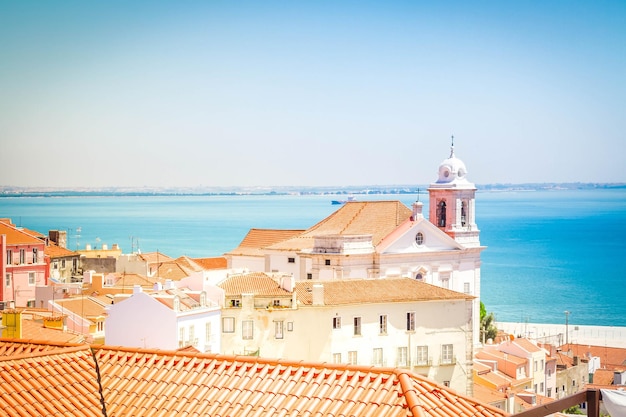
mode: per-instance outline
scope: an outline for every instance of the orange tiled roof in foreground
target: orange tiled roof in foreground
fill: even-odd
[[[92,345],[57,345],[53,349],[38,351],[32,347],[32,353],[0,357],[0,407],[6,415],[52,415],[95,416],[100,415],[117,416],[207,415],[216,416],[272,416],[279,415],[338,416],[506,416],[503,411],[462,395],[415,374],[400,369],[268,360],[255,357],[241,357],[199,353],[122,348]],[[19,341],[3,339],[0,343],[13,345]],[[31,347],[33,342],[23,342]]]

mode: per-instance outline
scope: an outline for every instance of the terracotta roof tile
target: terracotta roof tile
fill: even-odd
[[[44,253],[52,259],[57,258],[76,256],[79,256],[79,254],[66,248],[58,246],[57,244],[52,243],[44,247]]]
[[[587,359],[592,356],[599,357],[601,361],[602,366],[611,369],[617,368],[621,369],[621,367],[626,366],[626,348],[618,348],[602,346],[598,346],[574,344],[570,344],[561,346],[562,351],[565,352],[571,351],[572,356],[576,356]]]
[[[372,235],[372,242],[375,247],[389,234],[394,231],[397,227],[411,216],[412,211],[399,201],[367,201],[365,202],[348,202],[335,212],[304,232],[290,239],[271,245],[269,249],[286,250],[299,250],[313,248],[315,236],[330,235]]]
[[[324,304],[333,305],[363,303],[379,303],[426,300],[453,300],[472,299],[472,296],[407,278],[401,278],[395,279],[387,278],[385,279],[352,279],[333,281],[324,281],[320,282],[302,281],[296,282],[296,290],[299,302],[308,305],[312,304],[313,299],[312,292],[313,284],[324,285]]]
[[[275,279],[263,272],[254,272],[252,273],[248,273],[233,275],[229,277],[219,284],[218,286],[224,290],[226,296],[239,296],[244,293],[249,293],[264,296],[289,296],[291,293],[281,288]]]
[[[86,416],[103,415],[98,388],[98,370],[107,415],[159,416],[163,415],[262,416],[272,415],[349,416],[439,416],[444,417],[462,415],[502,417],[506,414],[495,408],[454,392],[427,379],[404,370],[389,368],[310,363],[221,355],[79,345],[69,345],[45,348],[35,356],[27,358],[16,356],[0,359],[0,404],[7,415],[51,415],[56,414]],[[16,343],[0,340],[0,349],[4,343]],[[96,370],[94,359],[99,363]]]
[[[287,240],[302,234],[305,230],[289,230],[267,229],[260,229],[254,228],[249,230],[249,231],[240,243],[238,247],[228,252],[228,254],[233,255],[264,256],[264,252],[262,250],[280,242]]]
[[[226,269],[228,266],[227,259],[224,257],[214,257],[210,258],[195,258],[193,259],[195,262],[206,270],[219,269]]]
[[[6,235],[6,241],[8,245],[31,244],[39,244],[43,243],[42,240],[25,231],[15,227],[2,222],[0,222],[0,235]]]

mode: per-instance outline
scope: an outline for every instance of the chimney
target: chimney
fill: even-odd
[[[176,288],[172,280],[171,279],[167,279],[166,278],[165,283],[163,288],[166,290],[172,289]]]
[[[154,291],[161,291],[163,288],[162,283],[158,282],[155,282],[153,286]]]
[[[137,294],[142,292],[142,287],[140,285],[136,284],[133,287],[133,294]]]
[[[289,275],[290,276],[285,275],[281,277],[280,282],[281,283],[280,287],[286,291],[291,292],[293,292],[295,284],[295,282],[293,274]]]
[[[324,305],[324,288],[323,284],[315,284],[313,285],[312,294],[312,304],[315,306]]]
[[[6,310],[2,312],[2,324],[3,326],[1,334],[3,338],[11,338],[22,339],[22,313],[17,310]]]

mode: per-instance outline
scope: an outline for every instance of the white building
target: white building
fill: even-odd
[[[470,315],[474,297],[434,286],[409,278],[294,282],[293,278],[285,276],[274,278],[262,272],[229,277],[220,285],[226,292],[226,306],[222,311],[222,352],[226,354],[258,354],[262,357],[407,368],[471,396],[472,390],[472,330]]]
[[[475,195],[476,187],[467,180],[465,163],[455,157],[453,145],[450,156],[440,164],[437,181],[431,184],[429,190],[429,220],[422,215],[422,202],[416,201],[411,209],[398,201],[349,201],[329,216],[307,230],[273,230],[251,229],[239,246],[225,255],[231,268],[247,268],[252,271],[292,273],[297,281],[328,281],[345,279],[386,278],[406,277],[474,296],[472,310],[473,344],[479,345],[480,269],[482,247],[479,240],[479,230],[476,223]]]
[[[105,343],[108,345],[149,348],[170,349],[192,346],[201,352],[209,352],[220,353],[221,340],[220,325],[221,310],[219,304],[209,299],[205,292],[195,292],[178,290],[169,283],[168,288],[145,293],[138,285],[129,297],[116,297],[114,304],[107,307]]]

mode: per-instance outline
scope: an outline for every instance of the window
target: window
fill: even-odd
[[[7,264],[13,264],[13,255],[12,250],[7,250],[6,252],[7,260]]]
[[[415,312],[407,312],[406,323],[406,330],[409,331],[415,331]]]
[[[36,273],[34,272],[29,272],[28,275],[28,284],[31,285],[31,286],[36,284]]]
[[[307,273],[306,276],[308,280],[311,280],[312,278],[312,273]]]
[[[280,307],[280,300],[276,299],[274,299],[273,302],[273,306],[276,307]]]
[[[537,384],[534,384],[534,392],[537,393],[538,393],[537,386]]]
[[[421,280],[419,281],[423,280],[423,275],[420,271],[420,273],[418,273],[415,275],[415,279],[417,280]]]
[[[441,363],[444,364],[452,364],[453,362],[453,345],[451,344],[444,344],[442,346],[441,359]]]
[[[327,266],[331,265],[331,263],[330,259],[326,259],[325,261],[325,265]]]
[[[444,288],[449,289],[450,285],[449,283],[450,279],[450,272],[441,272],[439,276],[439,278],[441,282],[441,287]]]
[[[242,322],[242,339],[246,340],[250,340],[253,339],[253,321],[249,320],[246,320]]]
[[[464,282],[464,290],[463,290],[465,294],[470,294],[470,283],[466,282],[465,284]]]
[[[210,321],[205,323],[205,344],[209,344],[211,342],[211,338],[212,328],[211,323]]]
[[[544,362],[544,361],[545,360],[541,359],[540,366],[540,370],[544,371],[542,370],[544,370],[544,365],[545,367]]]
[[[179,330],[179,347],[183,347],[184,346],[185,336],[185,329],[184,327],[180,327]]]
[[[287,331],[291,332],[292,330],[293,332],[293,322],[288,322],[287,325]]]
[[[19,252],[19,263],[22,264],[26,263],[25,249],[20,249]]]
[[[28,300],[27,303],[27,307],[31,308],[35,308],[36,306],[36,300],[32,299],[34,300]]]
[[[352,365],[356,365],[357,363],[357,351],[349,351],[348,354],[348,363]]]
[[[173,310],[177,312],[180,311],[180,300],[178,296],[175,296],[173,299]]]
[[[443,382],[444,386],[449,387],[450,387],[450,381],[448,380],[444,380]]]
[[[335,364],[341,363],[341,353],[333,353],[333,363],[337,363]]]
[[[373,365],[378,366],[382,366],[383,364],[383,349],[381,348],[374,348],[373,351],[373,359],[372,361]]]
[[[223,317],[222,320],[222,332],[225,333],[234,333],[235,329],[235,318],[233,317]]]
[[[466,226],[466,221],[467,217],[466,213],[467,209],[466,207],[467,205],[466,201],[462,201],[461,204],[461,224],[462,226]]]
[[[333,329],[340,329],[341,327],[341,317],[333,317]]]
[[[61,261],[61,268],[64,269],[66,268],[66,261],[67,260],[63,259]]]
[[[38,250],[37,248],[33,248],[32,251],[32,263],[38,263]]]
[[[293,257],[289,257],[288,259],[288,263],[295,263],[295,258]]]
[[[542,381],[540,384],[540,393],[543,393],[544,391],[544,384]]]
[[[58,268],[58,261],[55,260],[52,264],[54,270],[57,270]]]
[[[197,342],[195,336],[195,327],[193,324],[189,326],[189,342],[194,346],[196,346]]]
[[[538,361],[534,361],[534,372],[537,372],[538,370]]]
[[[11,285],[11,273],[6,273],[5,278],[5,285],[6,287],[10,287]]]
[[[354,317],[354,335],[356,336],[360,336],[361,334],[361,317]]]
[[[550,397],[551,397],[552,388],[548,388],[547,391],[547,396]]]
[[[240,300],[238,299],[231,299],[230,302],[230,307],[240,307]]]
[[[408,366],[408,348],[406,347],[398,347],[397,352],[397,366],[399,366],[403,367]]]
[[[417,346],[416,363],[419,365],[426,365],[429,363],[428,352],[428,346],[424,345],[420,346]]]
[[[420,246],[423,244],[424,240],[424,236],[422,232],[417,232],[415,240],[416,240],[416,244]]]
[[[446,225],[446,204],[444,200],[443,200],[438,203],[438,207],[436,212],[437,214],[437,226],[440,227],[445,227]]]
[[[282,321],[276,321],[274,322],[275,338],[278,339],[283,339],[284,337],[284,332],[283,334],[284,326],[284,322]]]
[[[387,333],[387,315],[380,315],[379,318],[379,334],[384,335],[388,334]]]

